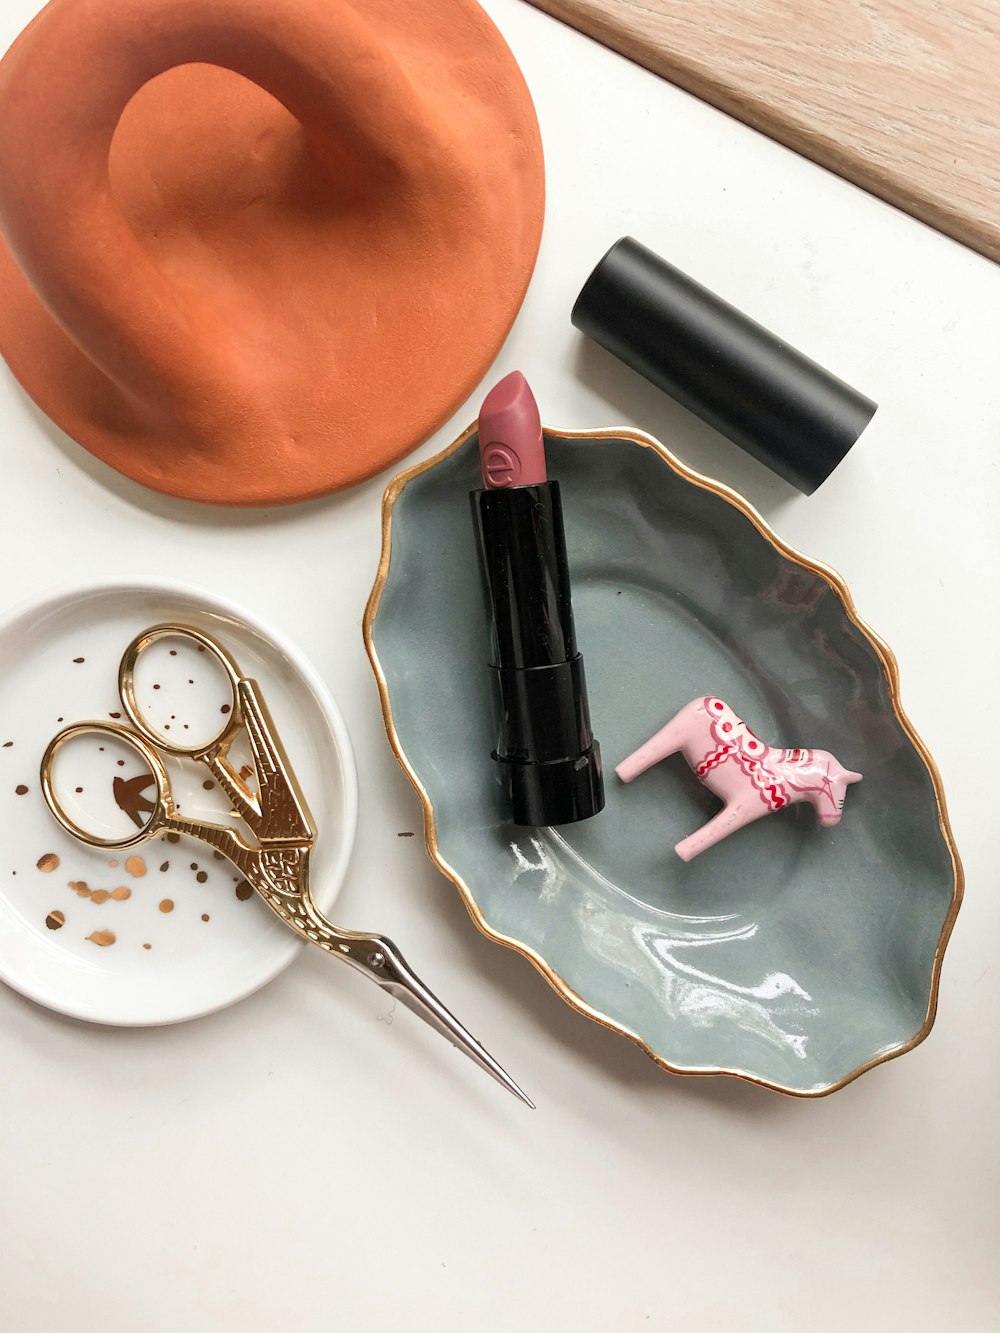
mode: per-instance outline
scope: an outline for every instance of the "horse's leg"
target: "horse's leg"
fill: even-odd
[[[689,712],[691,704],[683,709],[652,737],[618,765],[614,770],[623,782],[630,782],[653,765],[683,748],[684,742],[690,738],[692,727],[692,720]]]
[[[768,813],[768,808],[759,800],[752,801],[736,801],[727,805],[715,816],[694,833],[675,845],[675,851],[682,860],[688,862],[703,851],[719,842],[733,832]]]

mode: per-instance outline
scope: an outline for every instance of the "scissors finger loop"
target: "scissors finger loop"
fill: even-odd
[[[165,802],[169,794],[169,779],[161,759],[145,740],[125,727],[111,723],[87,722],[68,726],[54,736],[43,755],[40,768],[40,781],[44,799],[54,817],[72,835],[87,845],[100,848],[123,849],[139,844],[167,819]],[[105,737],[134,749],[148,766],[156,787],[148,820],[135,830],[121,837],[102,837],[77,823],[68,813],[61,802],[54,776],[54,766],[59,753],[67,743],[84,736]]]
[[[210,635],[192,626],[175,623],[165,623],[148,628],[134,638],[124,652],[119,668],[119,692],[126,714],[142,736],[167,753],[201,759],[224,751],[229,740],[242,726],[238,687],[242,676],[240,668],[224,647]],[[207,739],[203,736],[190,743],[166,737],[151,725],[136,697],[136,668],[141,657],[153,644],[166,639],[192,641],[199,650],[208,652],[227,677],[231,696],[228,713],[220,727]]]

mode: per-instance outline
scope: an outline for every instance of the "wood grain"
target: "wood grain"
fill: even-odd
[[[534,5],[994,260],[1000,259],[1000,0],[704,0],[530,0]]]

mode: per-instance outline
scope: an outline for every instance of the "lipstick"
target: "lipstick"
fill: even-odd
[[[471,495],[491,632],[491,671],[497,715],[498,742],[492,756],[498,768],[506,812],[516,825],[545,826],[575,822],[595,815],[605,806],[600,750],[592,733],[583,660],[577,648],[559,483],[548,479],[538,406],[523,375],[515,371],[497,384],[484,401],[479,418],[479,449],[484,487]]]

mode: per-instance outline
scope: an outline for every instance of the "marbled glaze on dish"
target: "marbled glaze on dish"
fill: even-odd
[[[740,496],[686,469],[652,438],[625,431],[573,435],[546,431],[549,470],[562,485],[579,641],[587,662],[591,707],[608,774],[606,811],[595,819],[561,829],[520,830],[500,822],[494,769],[487,631],[467,497],[478,475],[474,433],[470,431],[440,456],[399,476],[385,493],[383,559],[364,623],[391,743],[423,799],[428,851],[459,888],[479,927],[532,959],[568,1003],[632,1038],[674,1073],[731,1073],[792,1094],[820,1096],[922,1040],[933,1022],[941,957],[962,895],[961,873],[935,767],[899,706],[896,664],[888,650],[860,621],[838,576],[784,546]],[[722,696],[774,743],[821,745],[864,774],[840,828],[820,831],[811,810],[798,806],[755,824],[686,866],[671,849],[715,807],[676,755],[628,788],[615,779],[612,768],[685,702],[706,691]]]

